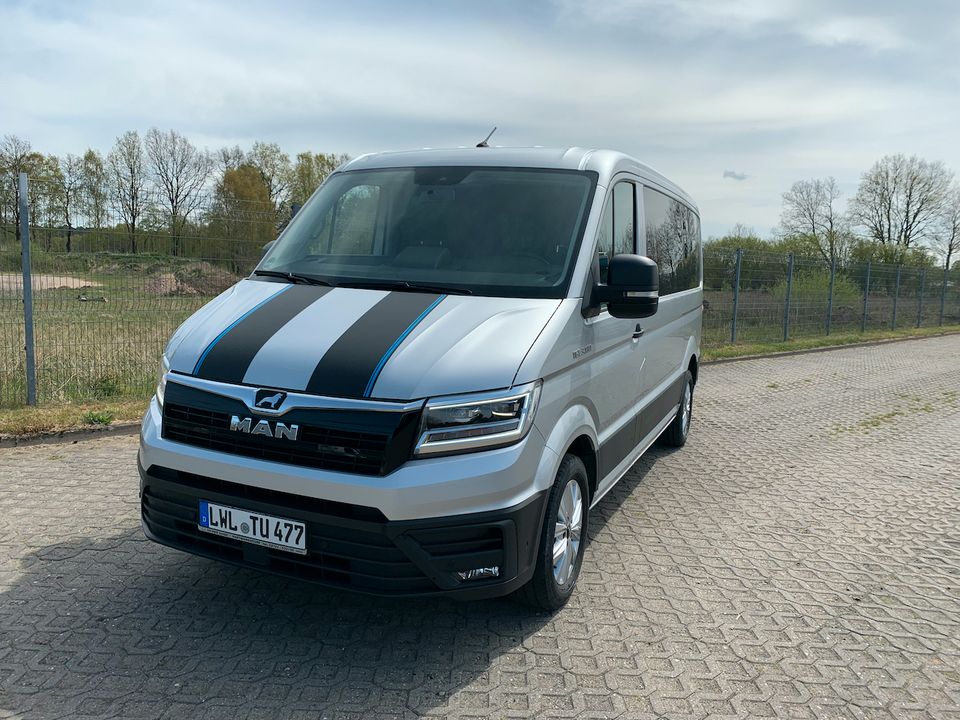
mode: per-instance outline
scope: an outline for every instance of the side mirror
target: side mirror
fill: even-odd
[[[275,240],[267,243],[263,245],[261,253],[261,260],[265,256],[272,247],[276,241]]]
[[[650,317],[657,312],[659,299],[658,290],[658,269],[656,263],[647,257],[629,254],[619,254],[610,259],[607,274],[607,285],[599,285],[594,288],[594,300],[606,304],[609,313],[615,317],[636,319]]]

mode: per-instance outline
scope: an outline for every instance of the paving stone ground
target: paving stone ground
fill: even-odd
[[[0,450],[0,718],[397,718],[429,717],[736,718],[960,718],[960,336],[878,346],[704,367],[697,391],[692,439],[681,451],[656,450],[642,460],[596,510],[580,588],[566,608],[553,616],[534,613],[508,599],[470,603],[371,599],[236,569],[145,542],[139,527],[134,437]]]

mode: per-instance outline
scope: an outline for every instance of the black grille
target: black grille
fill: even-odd
[[[251,487],[154,466],[145,474],[141,496],[142,517],[150,534],[161,542],[201,555],[298,578],[361,591],[403,595],[437,592],[438,586],[394,541],[386,520],[378,509],[303,497]],[[199,499],[217,502],[303,521],[307,527],[307,554],[303,556],[202,532],[197,527]],[[458,569],[504,564],[504,535],[498,523],[492,526],[419,528],[407,533],[429,560],[429,564],[448,578]]]
[[[260,418],[239,401],[208,393],[169,381],[166,391],[163,413],[162,435],[165,439],[221,452],[275,462],[364,475],[384,475],[404,462],[409,455],[420,412],[395,412],[348,410],[293,410],[279,419],[288,426],[296,424],[299,428],[297,440],[230,431],[231,417],[251,418],[254,425]]]

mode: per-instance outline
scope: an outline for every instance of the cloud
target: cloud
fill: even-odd
[[[742,181],[747,179],[749,175],[732,170],[724,170],[723,175],[723,179],[732,179],[736,181]]]
[[[365,0],[318,10],[312,2],[290,2],[280,10],[245,0],[151,4],[104,0],[82,3],[0,0],[0,27],[18,28],[0,47],[0,132],[26,136],[39,151],[61,154],[92,146],[106,151],[120,132],[154,126],[179,129],[203,147],[275,141],[290,153],[306,149],[352,153],[428,146],[473,145],[497,124],[496,144],[608,146],[635,155],[684,187],[698,201],[707,235],[743,221],[763,232],[778,221],[781,194],[795,179],[835,175],[841,184],[855,185],[861,172],[885,153],[904,152],[941,160],[960,171],[960,152],[951,120],[960,115],[956,68],[942,59],[956,39],[936,34],[957,31],[950,18],[886,0],[871,2],[869,18],[853,0],[715,1],[615,0],[591,4],[561,0],[539,5],[493,0],[498,12],[453,3],[442,13],[433,6]],[[735,169],[716,174],[716,168],[744,167],[765,180],[745,193]]]
[[[659,32],[682,37],[722,34],[749,38],[755,42],[766,36],[792,37],[817,45],[851,45],[877,50],[890,50],[903,47],[906,41],[891,18],[863,13],[862,6],[849,0],[828,3],[817,0],[777,0],[607,0],[602,3],[586,4],[577,0],[553,0],[564,14],[597,23],[610,24],[652,25]],[[850,12],[843,11],[849,5]]]
[[[826,19],[802,30],[803,35],[816,44],[830,46],[849,44],[856,45],[879,51],[891,50],[903,47],[907,43],[900,33],[888,23],[875,17],[839,16]]]

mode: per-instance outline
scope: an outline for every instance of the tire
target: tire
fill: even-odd
[[[687,371],[684,378],[684,383],[680,406],[674,419],[661,436],[662,445],[679,448],[684,446],[688,438],[692,417],[694,384],[691,372]]]
[[[587,541],[589,506],[589,488],[585,466],[578,456],[566,454],[561,462],[555,481],[548,498],[537,554],[537,561],[533,576],[520,592],[521,598],[528,604],[540,609],[552,612],[562,608],[572,594],[580,571]],[[561,551],[556,532],[565,526],[564,547],[566,561],[555,562],[555,550]],[[580,510],[579,532],[576,528],[576,505]]]

